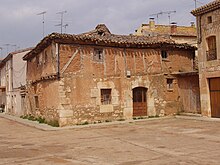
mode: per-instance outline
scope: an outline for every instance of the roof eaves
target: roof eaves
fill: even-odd
[[[203,14],[217,9],[220,8],[220,0],[216,0],[214,1],[209,3],[196,9],[192,11],[191,10],[191,14],[193,14],[195,16],[202,15]]]

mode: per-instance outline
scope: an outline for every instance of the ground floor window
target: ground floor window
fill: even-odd
[[[39,108],[39,103],[38,96],[34,96],[35,104],[35,108]]]
[[[167,79],[167,90],[173,90],[173,79],[169,79],[171,78]]]
[[[101,104],[104,105],[111,104],[111,89],[101,89]]]

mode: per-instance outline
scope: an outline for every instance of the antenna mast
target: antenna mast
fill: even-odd
[[[43,38],[44,36],[44,28],[45,20],[44,16],[46,13],[46,11],[43,11],[43,12],[36,14],[38,15],[42,15],[42,19],[43,29]]]
[[[55,14],[60,14],[61,15],[61,19],[60,24],[54,26],[60,26],[61,28],[61,34],[62,32],[62,28],[64,27],[63,24],[63,16],[66,12],[67,14],[67,11],[62,11]]]
[[[170,26],[171,20],[171,15],[172,13],[176,13],[176,11],[165,11],[167,12],[162,12],[162,14],[168,14],[169,24]]]
[[[162,15],[162,12],[157,12],[159,13],[152,14],[148,16],[156,16],[157,20],[157,24],[159,24],[159,15]]]

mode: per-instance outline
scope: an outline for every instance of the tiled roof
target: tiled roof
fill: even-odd
[[[93,44],[103,46],[111,46],[120,47],[127,48],[125,47],[140,48],[159,47],[162,45],[168,45],[174,47],[185,49],[195,49],[195,48],[187,44],[176,44],[173,40],[165,38],[166,37],[148,37],[144,36],[126,35],[119,35],[111,34],[111,33],[107,27],[103,24],[99,24],[95,29],[89,32],[80,34],[78,35],[67,34],[53,33],[44,38],[34,49],[23,57],[24,61],[34,56],[39,53],[48,46],[54,41],[58,43],[66,43],[75,44],[73,43],[82,44]]]
[[[200,15],[206,13],[217,9],[220,8],[220,0],[216,0],[214,1],[209,3],[196,9],[191,12],[194,16]]]

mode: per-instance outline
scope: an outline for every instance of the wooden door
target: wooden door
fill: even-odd
[[[210,94],[211,110],[211,116],[214,117],[218,117],[219,119],[220,115],[220,78],[213,78],[209,79]]]
[[[145,88],[140,87],[133,89],[133,116],[147,116],[147,89]]]

